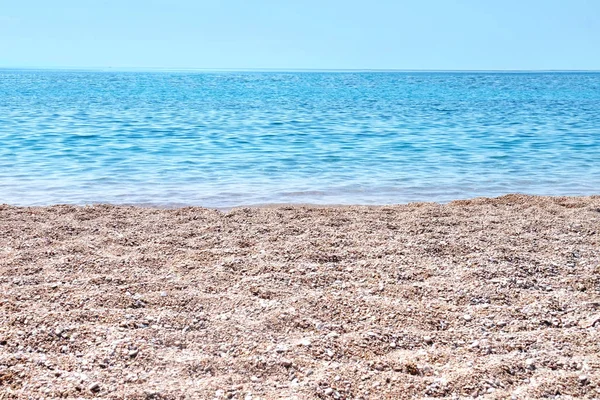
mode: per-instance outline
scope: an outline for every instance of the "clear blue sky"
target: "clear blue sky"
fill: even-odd
[[[0,0],[0,67],[218,68],[409,69],[600,69],[600,0],[246,0]]]

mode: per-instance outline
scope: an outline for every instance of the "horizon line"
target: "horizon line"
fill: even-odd
[[[56,67],[46,66],[35,67],[33,66],[0,66],[0,70],[19,70],[42,71],[84,71],[95,72],[328,72],[332,73],[337,72],[401,72],[405,73],[409,72],[414,73],[424,72],[445,73],[541,73],[545,72],[560,73],[599,73],[600,69],[408,69],[364,68],[199,68],[191,67],[187,68],[169,67],[87,67],[65,66]]]

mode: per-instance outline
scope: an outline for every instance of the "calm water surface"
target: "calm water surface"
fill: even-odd
[[[324,73],[230,72],[208,73],[164,72],[99,72],[0,70],[0,203],[20,205],[111,203],[223,207],[267,203],[381,204],[426,200],[443,202],[459,198],[500,195],[511,192],[554,195],[600,194],[600,73]]]

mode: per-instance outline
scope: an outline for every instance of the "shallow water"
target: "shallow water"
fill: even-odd
[[[270,203],[383,204],[416,201],[447,201],[459,198],[500,195],[511,192],[552,195],[600,194],[600,73],[459,73],[361,72],[351,73],[263,72],[113,72],[0,70],[0,203],[23,205],[109,203],[156,205],[198,205],[216,207]]]

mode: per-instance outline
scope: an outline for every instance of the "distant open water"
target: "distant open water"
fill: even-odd
[[[495,196],[513,192],[550,195],[583,195],[600,193],[600,73],[440,73],[380,72],[376,73],[240,72],[199,73],[179,72],[103,72],[0,70],[0,203],[27,205],[110,203],[152,205],[197,205],[217,207],[271,203],[382,204],[416,201],[447,201],[478,196]]]

